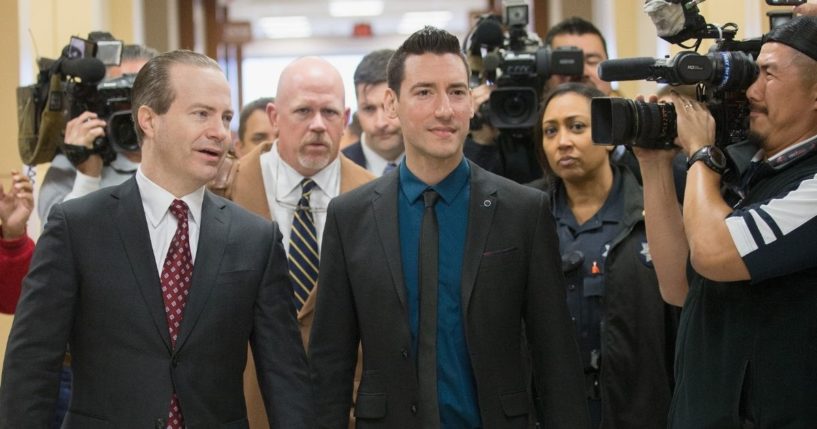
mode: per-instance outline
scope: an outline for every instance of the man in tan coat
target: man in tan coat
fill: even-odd
[[[280,78],[275,102],[267,105],[266,112],[278,135],[277,141],[263,143],[233,164],[226,196],[245,208],[278,223],[289,258],[290,272],[297,315],[303,341],[306,348],[314,313],[319,249],[329,200],[372,180],[374,176],[339,153],[339,143],[350,112],[345,106],[343,81],[337,70],[325,60],[315,57],[306,57],[294,61],[285,68]],[[255,364],[250,360],[245,371],[245,390],[250,426],[254,429],[267,427],[267,421],[255,375]]]

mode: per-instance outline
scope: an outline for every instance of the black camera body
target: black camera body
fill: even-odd
[[[538,47],[534,50],[516,51],[505,51],[500,59],[498,77],[495,81],[495,87],[490,96],[487,110],[482,111],[483,116],[487,118],[493,126],[499,129],[514,129],[534,127],[538,120],[538,106],[542,89],[547,79],[553,74],[568,75],[580,75],[583,70],[583,51],[574,47],[566,47],[554,49],[547,47]]]
[[[69,102],[69,116],[73,118],[78,116],[85,111],[95,112],[98,118],[106,122],[105,135],[96,139],[90,152],[99,154],[106,164],[115,159],[117,151],[138,151],[139,147],[131,113],[131,92],[136,75],[128,74],[120,77],[96,83],[68,82],[66,86],[66,92]],[[63,147],[67,157],[71,158],[71,148]]]
[[[127,76],[103,82],[107,65],[119,65],[124,44],[109,33],[92,31],[87,40],[74,36],[56,60],[41,58],[38,62],[40,70],[35,85],[18,88],[19,149],[21,158],[25,164],[34,165],[51,161],[59,149],[75,164],[87,158],[90,154],[99,153],[107,165],[115,158],[117,150],[139,150],[130,111],[131,90],[135,76]],[[63,144],[64,132],[67,121],[79,115],[85,110],[94,112],[107,123],[106,136],[95,140],[93,149]]]
[[[531,38],[525,29],[528,23],[529,9],[525,1],[506,1],[503,10],[502,24],[507,28],[507,32],[503,32],[499,17],[490,15],[482,17],[475,26],[470,39],[471,48],[466,51],[473,57],[477,56],[478,67],[473,67],[477,78],[472,84],[476,85],[485,81],[493,83],[495,86],[491,93],[490,100],[480,108],[480,116],[494,127],[503,130],[516,130],[533,128],[538,120],[538,108],[541,92],[547,79],[553,74],[577,76],[583,74],[583,54],[580,49],[573,47],[554,49],[542,46],[538,38]]]
[[[745,92],[757,77],[758,69],[755,60],[760,51],[761,39],[734,40],[737,27],[733,24],[727,24],[722,28],[718,29],[706,24],[698,14],[692,22],[697,23],[697,28],[685,28],[684,33],[698,37],[697,48],[702,38],[716,37],[719,41],[705,56],[689,50],[681,52],[671,59],[635,58],[603,61],[599,67],[599,76],[605,80],[648,80],[671,85],[697,85],[697,99],[706,104],[716,122],[716,144],[722,147],[745,140],[748,136],[750,107]],[[672,148],[677,135],[675,106],[671,104],[654,104],[619,98],[599,98],[591,101],[592,138],[595,144],[610,145],[620,144],[650,148]],[[679,40],[676,35],[671,40]]]

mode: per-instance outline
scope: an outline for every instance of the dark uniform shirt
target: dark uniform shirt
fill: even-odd
[[[620,221],[623,215],[622,188],[620,174],[615,174],[612,187],[607,199],[598,212],[581,225],[578,224],[569,206],[564,185],[560,182],[555,188],[553,198],[553,212],[556,222],[567,287],[566,293],[568,306],[575,327],[587,380],[588,397],[598,400],[598,373],[601,363],[601,341],[602,323],[604,319],[605,264],[610,245],[621,229]],[[591,403],[591,417],[596,428],[600,419],[600,405]]]

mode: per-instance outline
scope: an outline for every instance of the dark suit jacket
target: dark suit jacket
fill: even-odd
[[[358,142],[351,144],[343,149],[342,148],[342,153],[348,158],[353,161],[358,165],[364,168],[367,168],[366,163],[367,163],[365,155],[362,149],[362,142],[358,140]]]
[[[461,293],[467,344],[474,372],[482,421],[485,428],[523,428],[531,426],[533,418],[528,367],[532,366],[547,428],[584,428],[588,424],[579,354],[565,302],[564,287],[554,223],[545,194],[484,171],[472,163],[468,228],[462,272]],[[364,368],[355,409],[358,428],[417,428],[418,382],[413,359],[399,244],[398,207],[398,175],[396,171],[331,201],[324,236],[316,312],[309,350],[320,427],[344,428],[347,421],[358,340],[362,341]]]
[[[63,428],[154,428],[167,418],[171,395],[175,387],[188,428],[248,428],[241,381],[249,339],[252,343],[266,400],[273,427],[296,428],[309,427],[313,410],[306,361],[297,328],[281,238],[275,225],[207,192],[203,201],[200,237],[193,273],[192,284],[175,350],[171,349],[159,278],[136,179],[54,207],[38,244],[9,339],[0,392],[0,428],[46,428],[53,418],[60,369],[67,342],[72,353],[73,389],[71,404]]]

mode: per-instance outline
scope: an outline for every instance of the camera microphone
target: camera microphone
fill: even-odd
[[[63,59],[59,68],[59,73],[81,79],[82,83],[97,83],[104,79],[106,72],[106,67],[101,61],[95,58],[79,58],[75,59]]]
[[[497,17],[490,16],[482,19],[475,29],[470,41],[470,52],[479,56],[481,47],[485,47],[489,50],[503,46],[504,36],[503,31]]]
[[[496,76],[496,69],[499,65],[499,61],[493,61],[492,56],[496,58],[496,54],[489,52],[483,59],[481,49],[484,48],[488,51],[492,51],[503,45],[504,35],[500,24],[497,17],[490,15],[481,17],[470,39],[470,46],[468,50],[468,61],[472,74],[473,81],[472,86],[478,85],[481,80],[495,80]]]
[[[650,78],[654,75],[652,70],[655,64],[656,60],[650,57],[636,57],[631,58],[602,61],[598,67],[598,74],[601,79],[608,82],[618,81],[639,80],[645,80]]]

